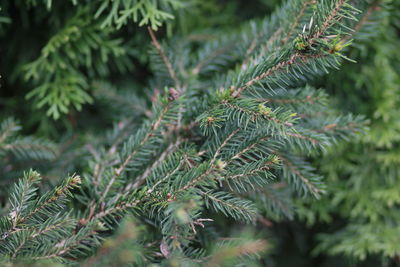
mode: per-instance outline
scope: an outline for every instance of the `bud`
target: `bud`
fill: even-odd
[[[227,163],[219,159],[216,161],[216,165],[217,169],[222,170],[226,167]]]
[[[345,46],[344,42],[340,41],[338,42],[333,44],[329,52],[332,54],[337,53],[335,52],[340,52]]]
[[[80,176],[75,176],[71,179],[70,184],[74,186],[75,185],[81,184],[82,182]]]
[[[265,116],[270,116],[272,112],[272,109],[268,107],[266,107],[262,104],[259,104],[258,107],[258,112]]]
[[[104,231],[108,230],[108,229],[103,222],[97,222],[95,229],[97,231]]]
[[[173,101],[177,99],[179,97],[179,93],[176,89],[172,88],[170,88],[169,91],[169,95],[168,99],[169,101]]]
[[[274,156],[271,161],[273,164],[278,164],[280,162],[280,158],[278,156]]]
[[[175,215],[179,222],[179,223],[184,224],[189,223],[190,221],[190,217],[188,213],[187,213],[185,209],[181,208],[179,208],[179,209],[175,211]]]
[[[294,46],[296,50],[302,51],[307,49],[308,45],[308,44],[303,36],[299,36],[294,39]]]
[[[55,192],[54,195],[55,197],[59,196],[63,194],[63,189],[62,188],[58,188]],[[53,200],[55,200],[54,198]]]

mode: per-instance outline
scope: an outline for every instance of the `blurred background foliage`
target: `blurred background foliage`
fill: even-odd
[[[140,88],[144,87],[151,74],[148,61],[149,39],[145,26],[149,25],[155,30],[159,28],[159,36],[172,38],[172,32],[176,35],[192,34],[192,38],[215,38],[209,28],[222,31],[236,27],[242,22],[251,18],[264,16],[272,11],[274,1],[255,1],[250,5],[246,1],[188,0],[149,1],[145,0],[115,1],[80,1],[87,3],[77,5],[76,1],[24,0],[2,1],[0,13],[0,50],[2,57],[0,66],[1,84],[0,105],[3,117],[15,116],[19,119],[23,118],[25,131],[56,138],[77,123],[75,113],[82,111],[79,116],[87,124],[84,118],[101,112],[96,104],[92,105],[96,96],[94,81],[103,80],[111,81],[120,90],[135,88],[137,94],[143,93]],[[124,19],[116,21],[119,13],[126,11]],[[143,3],[154,3],[151,6]]]
[[[146,100],[146,82],[152,75],[148,54],[150,39],[144,26],[151,26],[159,36],[171,39],[176,35],[186,35],[190,38],[211,39],[216,37],[219,31],[232,31],[244,21],[269,15],[282,0],[235,0],[101,1],[84,1],[88,5],[77,5],[78,0],[66,1],[36,0],[16,0],[0,2],[0,122],[10,117],[22,122],[22,130],[16,120],[7,122],[15,133],[19,132],[39,143],[49,138],[48,150],[35,152],[22,151],[20,155],[8,155],[6,159],[18,161],[19,157],[29,158],[29,153],[43,153],[43,162],[34,162],[38,169],[49,169],[48,164],[66,173],[79,172],[81,168],[78,159],[88,158],[87,139],[96,142],[96,133],[108,128],[121,117],[116,108],[123,106],[126,112],[146,112],[147,103],[131,96],[132,91]],[[340,143],[320,159],[315,159],[320,171],[326,175],[327,193],[319,200],[304,199],[295,204],[297,212],[293,220],[266,218],[262,229],[257,229],[259,235],[268,239],[269,254],[264,256],[264,266],[395,266],[400,263],[400,54],[400,1],[386,1],[393,3],[384,16],[374,19],[369,38],[357,40],[346,54],[358,63],[344,62],[341,69],[315,81],[315,86],[326,88],[340,109],[364,115],[369,119],[369,132],[350,143]],[[6,162],[2,167],[2,184],[8,184],[20,174],[19,170],[8,170]],[[106,241],[101,249],[108,250],[112,246],[112,253],[124,253],[125,243],[131,241],[123,239],[117,247]],[[236,231],[229,221],[221,217],[215,226],[228,231]],[[135,238],[144,230],[131,226],[123,236]],[[7,145],[23,143],[23,139],[9,137]],[[7,154],[5,140],[0,141],[0,153]],[[50,171],[45,176],[49,184],[55,184]],[[133,9],[133,5],[139,5],[143,12]],[[103,262],[97,258],[88,260],[88,266],[92,261]],[[122,9],[124,16],[116,16]],[[125,226],[135,223],[128,220]],[[145,3],[156,3],[153,7]]]

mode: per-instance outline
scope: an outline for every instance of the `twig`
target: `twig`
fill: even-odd
[[[137,178],[135,182],[130,183],[125,187],[124,191],[128,191],[132,189],[136,189],[137,188],[143,184],[145,180],[153,170],[163,162],[165,158],[174,152],[178,148],[182,141],[180,137],[174,143],[170,144],[167,148],[152,165],[145,170],[142,175]]]
[[[181,86],[173,67],[172,64],[169,59],[166,55],[162,47],[158,41],[151,27],[147,27],[148,31],[152,40],[153,45],[154,45],[161,57],[163,61],[166,66],[170,76],[173,80],[177,88],[180,88]]]

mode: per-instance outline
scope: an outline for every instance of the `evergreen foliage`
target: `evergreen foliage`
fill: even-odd
[[[398,10],[399,6],[396,2],[391,8],[374,5],[366,12],[362,21],[364,30],[373,28],[373,33],[367,38],[356,40],[357,46],[350,51],[351,56],[358,58],[358,64],[344,64],[345,75],[336,73],[329,77],[326,82],[328,89],[334,92],[341,106],[359,114],[365,114],[370,120],[369,131],[355,142],[338,146],[320,162],[321,168],[327,175],[327,187],[331,189],[321,202],[305,205],[300,212],[308,224],[327,223],[337,226],[329,231],[321,231],[316,237],[320,244],[315,248],[315,252],[334,255],[341,254],[366,263],[372,258],[377,258],[384,264],[395,263],[400,251],[398,239],[399,234],[399,215],[398,208],[399,200],[397,142],[398,144],[398,100],[400,76],[398,71],[400,59],[398,34],[400,27]],[[338,87],[338,77],[340,77],[340,91]]]
[[[9,160],[10,156],[19,160],[56,160],[42,173],[64,178],[42,183],[39,172],[30,170],[9,189],[0,220],[0,260],[4,263],[51,263],[92,265],[127,264],[142,266],[153,264],[180,266],[265,266],[265,252],[270,246],[264,233],[242,230],[247,225],[269,225],[271,220],[294,217],[296,210],[305,204],[298,199],[319,199],[330,189],[309,161],[325,152],[334,144],[353,137],[366,129],[363,117],[342,113],[331,106],[327,93],[308,84],[334,69],[338,69],[342,61],[352,61],[346,55],[353,38],[365,40],[371,33],[371,29],[359,28],[369,10],[378,6],[378,2],[339,0],[309,0],[287,1],[269,17],[244,23],[239,29],[215,33],[210,37],[200,31],[198,36],[177,34],[165,41],[159,41],[159,32],[153,32],[189,2],[179,0],[85,1],[76,0],[62,2],[48,1],[8,1],[1,5],[7,18],[0,33],[8,37],[18,16],[12,10],[17,9],[33,26],[14,26],[23,32],[42,24],[51,25],[52,32],[40,47],[31,50],[41,52],[28,63],[18,60],[15,69],[4,73],[15,79],[23,75],[35,88],[26,95],[28,99],[35,99],[37,108],[46,107],[48,115],[56,119],[67,113],[72,125],[76,125],[75,117],[70,108],[81,110],[84,104],[95,102],[115,124],[107,134],[97,129],[85,132],[80,140],[70,142],[81,148],[71,154],[65,146],[60,147],[61,155],[52,143],[31,137],[18,138],[14,135],[18,128],[13,120],[6,120],[1,127],[0,135],[1,163],[9,169],[20,167]],[[130,22],[146,25],[151,41],[149,65],[152,76],[149,81],[139,82],[134,86],[146,85],[149,89],[137,92],[117,90],[124,83],[113,81],[147,61],[141,57],[142,48],[132,49],[133,44],[142,44],[128,35],[136,28]],[[221,222],[236,221],[230,230],[216,227]],[[336,244],[334,251],[342,253],[345,246]],[[33,58],[30,51],[21,54],[21,58]],[[320,248],[330,247],[325,241]],[[362,58],[355,53],[353,59]],[[143,29],[137,36],[144,36]]]
[[[45,43],[36,53],[33,48],[17,57],[23,59],[16,62],[19,66],[13,70],[10,76],[22,76],[36,87],[26,95],[27,99],[34,99],[36,108],[46,108],[47,114],[57,120],[63,114],[67,114],[72,107],[80,111],[83,104],[92,103],[93,99],[89,92],[92,80],[109,77],[111,73],[122,73],[133,68],[131,50],[128,45],[129,41],[117,37],[119,32],[116,28],[120,28],[131,20],[141,25],[150,25],[155,30],[166,20],[173,19],[172,10],[185,7],[184,1],[177,0],[149,1],[145,0],[119,1],[59,1],[55,2],[51,0],[42,1],[33,0],[29,1],[5,1],[2,5],[2,17],[4,36],[8,36],[18,30],[31,34],[32,29],[36,29],[38,33],[36,37],[44,38]],[[43,24],[52,30],[48,33],[43,33]],[[20,38],[13,41],[19,47]],[[14,9],[20,10],[20,14],[15,14]],[[9,52],[14,52],[11,47]],[[15,57],[10,60],[15,62]],[[18,20],[22,22],[19,26]],[[25,23],[29,20],[29,24]]]
[[[1,159],[0,164],[0,174],[2,178],[0,182],[1,187],[0,192],[4,193],[7,189],[15,180],[21,176],[23,171],[30,167],[35,167],[40,169],[42,165],[48,165],[55,160],[59,153],[57,145],[43,138],[39,138],[31,136],[21,136],[20,132],[21,128],[20,124],[13,118],[6,118],[0,125],[0,155]]]

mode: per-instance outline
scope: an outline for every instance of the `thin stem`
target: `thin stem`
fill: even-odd
[[[201,72],[202,68],[210,61],[214,58],[215,58],[219,55],[232,48],[233,45],[230,45],[217,49],[207,57],[203,60],[198,63],[193,69],[192,72],[193,74],[197,74]]]
[[[269,137],[263,137],[265,138],[261,138],[254,143],[246,147],[242,150],[238,152],[233,156],[232,157],[228,162],[228,164],[233,161],[233,160],[238,159],[244,154],[251,150],[255,147],[261,142],[269,139]]]
[[[354,30],[352,34],[351,35],[347,35],[340,41],[343,43],[345,43],[356,33],[367,23],[369,19],[375,11],[379,10],[379,4],[382,2],[378,0],[377,0],[368,8],[365,14],[359,22],[354,26],[353,30]]]
[[[165,65],[166,66],[170,76],[173,80],[177,88],[180,88],[181,86],[176,74],[171,62],[165,53],[162,47],[158,41],[151,27],[147,27],[148,31],[152,40],[153,45],[154,45],[161,57]]]
[[[135,189],[142,185],[147,177],[149,176],[149,174],[153,172],[155,168],[161,164],[165,159],[168,156],[177,150],[182,141],[179,137],[174,143],[170,144],[167,148],[152,165],[145,170],[142,175],[137,178],[135,182],[130,183],[126,186],[124,191],[128,191],[132,189]]]
[[[318,188],[312,184],[312,182],[303,175],[301,173],[294,165],[292,162],[281,155],[279,155],[279,156],[286,166],[296,175],[302,180],[311,191],[312,192],[317,195],[324,192],[324,191]]]
[[[290,27],[289,31],[286,35],[286,36],[282,41],[282,45],[286,44],[292,36],[296,28],[299,24],[301,18],[304,14],[309,4],[315,4],[316,2],[316,0],[310,0],[304,2],[294,21]]]
[[[212,159],[211,161],[211,165],[214,164],[214,163],[219,155],[222,149],[223,148],[227,145],[230,140],[242,129],[239,128],[237,129],[236,129],[230,134],[229,135],[224,141],[218,148],[214,154]]]
[[[153,136],[155,130],[159,127],[164,116],[170,108],[171,102],[169,102],[164,108],[157,120],[156,120],[152,126],[150,131],[148,131],[140,143],[137,149],[132,151],[126,158],[122,164],[116,169],[115,170],[114,174],[110,180],[98,203],[102,203],[106,197],[112,186],[116,180],[122,173],[125,169],[128,164],[134,156],[138,153],[140,148]]]

